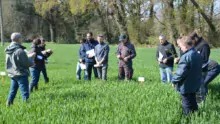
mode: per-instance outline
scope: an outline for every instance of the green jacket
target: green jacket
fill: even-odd
[[[12,78],[14,77],[29,76],[30,72],[29,74],[29,67],[30,65],[28,57],[25,51],[24,52],[25,46],[24,48],[21,44],[14,42],[13,42],[5,49],[6,57],[6,69],[8,73],[8,76]]]

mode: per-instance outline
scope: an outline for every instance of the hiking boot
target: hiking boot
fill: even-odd
[[[7,105],[8,107],[14,104],[10,101],[7,101],[6,103],[6,107]]]

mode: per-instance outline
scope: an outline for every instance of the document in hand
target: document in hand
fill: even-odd
[[[81,63],[80,66],[82,70],[85,70],[86,69],[86,65]]]
[[[159,58],[158,59],[162,60],[163,59],[163,55],[160,51],[159,54]]]
[[[95,52],[94,49],[90,49],[92,50],[86,51],[86,54],[88,54],[92,56],[95,56]]]
[[[101,66],[98,66],[96,63],[94,66],[95,67],[102,67],[103,65],[102,63]]]

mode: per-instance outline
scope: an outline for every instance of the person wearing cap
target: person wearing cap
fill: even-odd
[[[176,72],[173,76],[172,81],[172,86],[180,93],[182,101],[182,106],[184,113],[184,115],[187,115],[194,112],[198,110],[198,106],[196,100],[196,93],[199,89],[201,85],[202,73],[202,60],[200,56],[193,47],[191,38],[188,36],[184,36],[180,42],[179,46],[183,52],[177,67]]]
[[[203,77],[203,81],[205,80],[208,70],[208,65],[210,61],[209,59],[210,53],[210,47],[208,43],[202,38],[204,37],[199,37],[197,33],[194,32],[190,34],[190,36],[192,39],[192,40],[194,47],[196,50],[200,55],[202,59],[202,68],[203,74],[202,72]],[[206,84],[202,83],[201,88],[201,94],[200,94],[201,96],[198,96],[198,103],[200,100],[204,101],[205,99],[206,93],[207,95],[207,89],[206,91],[205,85]],[[201,97],[201,99],[199,98]]]
[[[45,59],[45,62],[43,66],[42,67],[42,72],[44,79],[45,83],[48,83],[49,81],[49,79],[47,73],[46,65],[47,59],[51,54],[48,54]],[[45,51],[46,49],[46,40],[45,39],[41,39],[41,44],[39,46],[41,49],[41,51]]]
[[[82,70],[80,64],[84,64],[85,62],[85,55],[83,51],[82,51],[84,46],[83,46],[86,41],[85,39],[81,39],[80,42],[81,45],[80,46],[78,53],[79,61],[77,62],[76,73],[76,78],[77,80],[81,80],[81,72]]]
[[[134,45],[128,41],[128,39],[126,35],[120,35],[119,40],[120,42],[117,49],[116,56],[119,60],[118,67],[118,76],[119,80],[125,80],[123,79],[130,80],[131,80],[133,75],[133,70],[134,72],[132,65],[132,60],[136,57],[136,53]]]
[[[157,60],[159,64],[160,70],[161,79],[163,83],[170,82],[171,82],[172,78],[172,74],[174,63],[174,58],[177,56],[175,48],[173,44],[169,43],[166,39],[165,35],[160,35],[159,38],[160,45],[159,43],[156,54],[156,60]]]
[[[102,34],[98,36],[97,39],[99,43],[95,48],[95,55],[97,70],[98,74],[98,78],[103,80],[105,81],[107,80],[107,76],[108,62],[108,56],[110,48],[109,49],[108,43],[107,45],[104,41],[104,37]]]
[[[93,66],[96,64],[95,57],[93,53],[90,51],[94,51],[96,45],[98,45],[98,42],[91,37],[93,37],[93,33],[92,32],[88,32],[90,33],[87,33],[87,40],[85,44],[83,45],[83,49],[81,50],[85,55],[85,66],[86,64],[85,77],[84,75],[85,80],[91,80],[92,69],[93,69],[95,78],[98,78],[97,69]]]
[[[6,104],[9,106],[13,104],[14,99],[17,93],[18,88],[20,88],[21,93],[23,102],[24,101],[27,101],[29,97],[28,79],[29,73],[29,68],[32,64],[29,60],[28,56],[26,52],[23,50],[27,49],[25,47],[21,45],[22,41],[22,38],[20,33],[12,33],[11,36],[12,43],[5,49],[6,57],[6,68],[8,75],[11,79],[11,85],[10,90]],[[33,57],[36,55],[33,53],[28,55],[30,56],[29,57]]]

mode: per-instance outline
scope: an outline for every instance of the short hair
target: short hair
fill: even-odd
[[[38,38],[37,38],[33,40],[33,44],[36,45],[40,45],[41,44],[41,40]]]
[[[86,33],[89,34],[92,36],[93,36],[93,33],[91,32]]]
[[[81,40],[80,38],[80,43],[82,40],[82,43],[85,43],[86,41],[86,39],[82,38]]]
[[[17,32],[11,34],[11,39],[12,41],[16,41],[20,39],[21,38],[22,38],[21,34]]]
[[[192,32],[190,35],[191,38],[194,39],[199,37],[197,33],[196,32]]]
[[[193,45],[192,40],[193,39],[189,36],[184,36],[183,38],[182,36],[181,43],[183,43],[184,45],[191,46]]]
[[[166,40],[166,36],[162,34],[162,35],[159,36],[159,40]]]

